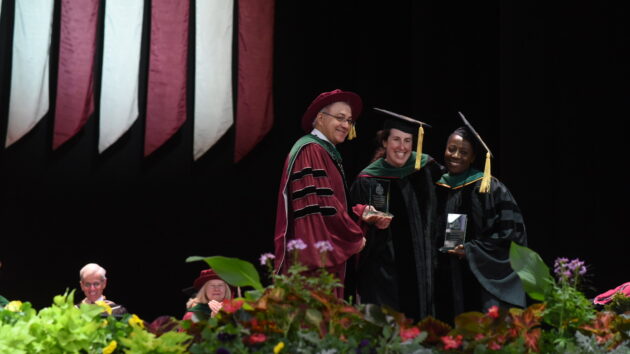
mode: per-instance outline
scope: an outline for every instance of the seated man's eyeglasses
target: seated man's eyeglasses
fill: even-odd
[[[351,126],[355,124],[354,120],[350,119],[346,119],[345,117],[341,116],[337,116],[324,111],[319,112],[334,118],[339,122],[343,124],[345,122],[346,122]]]
[[[93,283],[87,282],[82,282],[83,285],[87,288],[93,287],[97,288],[101,286],[101,282],[91,282]]]

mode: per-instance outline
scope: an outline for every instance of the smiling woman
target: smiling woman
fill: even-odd
[[[429,155],[420,154],[420,168],[416,170],[416,154],[413,150],[413,141],[419,130],[420,121],[390,118],[384,124],[384,129],[377,133],[377,150],[374,161],[359,174],[351,189],[351,199],[353,204],[365,204],[374,206],[378,211],[393,213],[393,218],[388,228],[380,229],[375,226],[370,226],[366,236],[367,241],[366,246],[359,256],[355,275],[358,297],[362,302],[388,306],[405,313],[407,317],[417,320],[434,314],[434,296],[433,265],[437,252],[437,248],[432,239],[436,209],[434,183],[442,173],[441,167]]]
[[[182,320],[191,320],[195,322],[202,320],[206,320],[210,317],[214,317],[223,306],[223,301],[233,298],[230,288],[226,282],[222,279],[211,269],[202,270],[198,278],[194,281],[193,286],[197,293],[192,301],[192,305],[184,316]]]
[[[443,243],[447,227],[447,220],[455,216],[466,215],[468,221],[464,223],[465,237],[464,242],[440,255],[436,276],[439,302],[437,304],[438,317],[449,319],[463,312],[474,311],[484,311],[493,306],[504,307],[525,307],[525,295],[520,280],[511,268],[509,260],[509,249],[511,241],[521,245],[527,245],[527,236],[522,215],[516,202],[509,190],[497,179],[492,177],[488,192],[481,191],[484,173],[473,168],[472,165],[479,150],[476,137],[468,127],[462,127],[457,129],[449,136],[444,153],[444,160],[448,173],[444,174],[437,183],[438,211],[438,241]]]

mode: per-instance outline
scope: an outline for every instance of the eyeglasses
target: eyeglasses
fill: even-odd
[[[327,115],[336,119],[338,122],[344,124],[342,123],[346,122],[351,126],[355,124],[355,121],[351,119],[346,119],[345,117],[341,116],[337,116],[324,111],[319,112],[326,115]]]
[[[93,287],[98,288],[100,287],[102,283],[100,282],[92,282],[94,283],[86,282],[82,282],[83,286],[87,288]]]

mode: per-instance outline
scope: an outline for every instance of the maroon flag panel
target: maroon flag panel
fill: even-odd
[[[151,27],[147,103],[146,124],[144,148],[144,155],[148,156],[157,149],[176,133],[186,119],[186,84],[189,18],[189,1],[153,0],[151,12]]]
[[[59,53],[59,64],[53,142],[53,149],[56,149],[80,131],[94,110],[93,78],[96,34],[99,0],[88,0],[79,2],[68,0],[62,0],[61,7],[61,23]]]
[[[259,143],[270,130],[273,124],[273,101],[272,90],[273,66],[274,0],[239,0],[238,5],[239,10],[238,33],[238,81],[235,152],[235,161],[239,161]]]

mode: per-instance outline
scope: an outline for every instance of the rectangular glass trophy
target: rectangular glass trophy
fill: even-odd
[[[368,205],[373,206],[377,211],[370,211],[369,214],[380,214],[384,216],[394,216],[389,213],[390,184],[390,180],[378,179],[374,178],[370,184]]]
[[[449,250],[451,250],[457,246],[464,243],[465,239],[466,228],[467,222],[467,214],[461,214],[449,213],[447,216],[446,228],[445,232],[444,245],[439,250],[442,252],[446,252]]]

